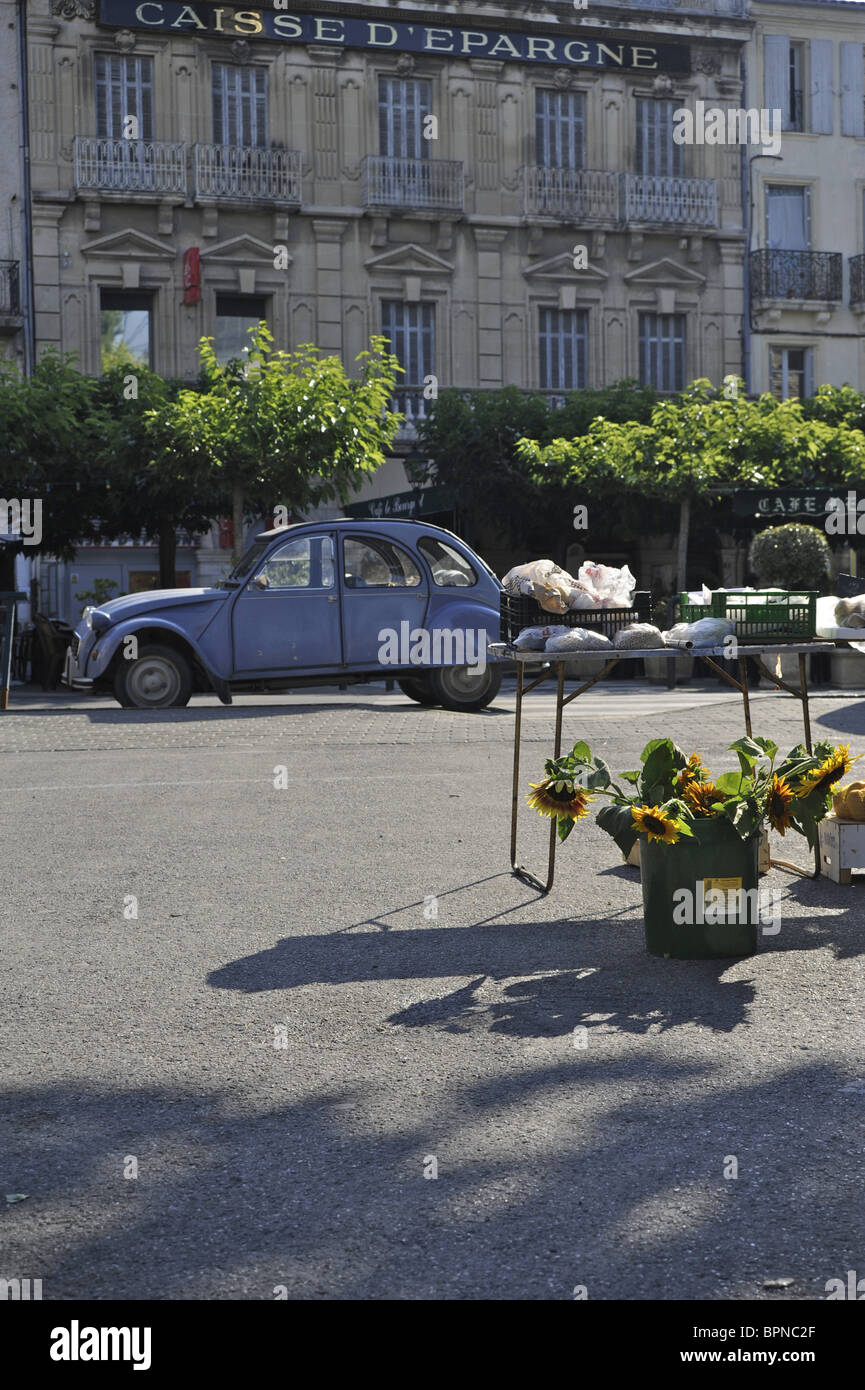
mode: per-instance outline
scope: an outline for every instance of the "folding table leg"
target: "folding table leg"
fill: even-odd
[[[545,894],[551,890],[554,880],[555,860],[557,840],[557,821],[552,818],[550,827],[547,878],[546,884],[523,866],[517,864],[517,825],[519,806],[519,778],[523,687],[523,664],[518,663],[512,796],[511,841],[511,867],[515,876]],[[561,747],[564,682],[564,662],[559,662],[558,667],[554,753],[555,758],[560,757]]]

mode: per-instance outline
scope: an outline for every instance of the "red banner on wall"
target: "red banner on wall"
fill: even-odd
[[[201,298],[200,277],[200,252],[198,247],[190,247],[183,254],[183,266],[184,304],[192,304],[200,302]]]

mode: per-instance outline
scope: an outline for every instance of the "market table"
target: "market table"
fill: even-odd
[[[700,647],[682,644],[658,649],[622,648],[606,660],[602,671],[565,696],[566,666],[587,657],[599,658],[598,650],[588,650],[584,653],[565,652],[519,651],[504,643],[489,644],[490,656],[516,661],[517,669],[510,854],[512,872],[523,881],[546,894],[552,889],[554,878],[558,822],[551,820],[547,880],[545,884],[517,861],[517,832],[523,696],[555,674],[557,679],[553,759],[561,755],[563,708],[605,677],[619,662],[655,657],[668,658],[673,652],[684,652],[701,660],[726,682],[742,693],[747,736],[752,736],[746,660],[752,658],[763,675],[778,687],[796,696],[801,701],[806,747],[811,753],[812,747],[805,657],[810,653],[824,652],[834,647],[834,642],[817,640],[798,643],[768,641],[751,645],[737,645],[735,658],[739,665],[739,680],[717,664],[717,658],[727,658],[730,650],[722,644]],[[798,654],[800,687],[790,686],[764,664],[762,658],[768,654]],[[784,860],[769,859],[771,867],[782,867],[810,878],[820,875],[820,850],[816,848],[814,872],[810,872]],[[525,684],[525,667],[542,663],[546,669]]]

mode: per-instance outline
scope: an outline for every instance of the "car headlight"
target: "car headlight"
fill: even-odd
[[[92,623],[91,619],[95,606],[91,605],[85,607],[82,614],[83,621],[88,629],[92,630]]]
[[[110,626],[111,620],[107,614],[101,612],[94,606],[88,606],[84,611],[83,616],[86,626],[93,632],[98,634],[104,631]]]

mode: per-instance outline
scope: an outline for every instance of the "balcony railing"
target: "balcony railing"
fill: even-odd
[[[461,212],[463,207],[463,164],[459,161],[379,156],[366,156],[363,161],[362,199],[365,207],[388,209],[397,208],[449,212]]]
[[[626,224],[641,223],[659,223],[709,227],[716,226],[718,221],[717,187],[715,180],[638,174],[624,174],[622,219]]]
[[[529,166],[524,169],[524,209],[527,216],[546,216],[577,221],[587,224],[595,222],[612,223],[619,221],[619,183],[617,174],[604,171],[582,170]]]
[[[752,299],[839,301],[842,297],[842,253],[775,249],[761,249],[750,252]]]
[[[76,136],[74,142],[74,175],[76,188],[130,193],[185,194],[187,185],[185,147],[182,143]]]
[[[199,197],[212,197],[236,200],[301,205],[302,157],[299,151],[245,147],[201,143],[194,146],[195,193]]]
[[[19,273],[19,263],[15,261],[0,261],[0,315],[9,316],[18,316],[20,312]]]
[[[860,305],[865,303],[865,255],[858,255],[850,258],[849,264],[850,272],[850,305]]]
[[[718,201],[716,180],[610,173],[605,171],[573,170],[528,166],[523,170],[524,214],[528,217],[548,217],[588,224],[595,223],[622,226],[645,223],[690,226],[716,226],[718,221]]]
[[[661,10],[668,13],[700,14],[723,18],[743,18],[749,15],[749,0],[598,0],[601,5],[614,4],[618,7],[655,10]]]

